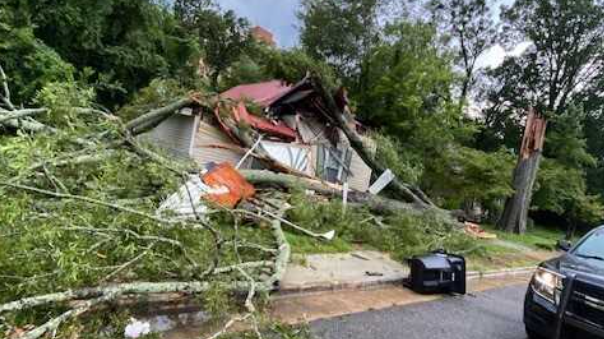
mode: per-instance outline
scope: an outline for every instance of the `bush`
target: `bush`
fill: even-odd
[[[381,133],[372,133],[370,137],[376,144],[376,152],[375,157],[377,161],[383,164],[388,168],[401,180],[409,184],[415,185],[419,183],[423,173],[423,167],[420,160],[415,157],[404,152],[404,149],[400,143],[392,137]]]

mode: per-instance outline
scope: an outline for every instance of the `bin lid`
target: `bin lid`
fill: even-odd
[[[426,269],[432,269],[430,270],[439,269],[450,269],[450,264],[446,256],[441,255],[437,254],[428,255],[417,257],[413,259],[420,261]]]

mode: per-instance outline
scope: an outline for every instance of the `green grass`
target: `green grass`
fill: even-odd
[[[483,228],[487,231],[496,234],[498,240],[509,243],[508,245],[502,244],[496,240],[477,240],[481,245],[484,251],[478,255],[472,255],[468,257],[468,269],[475,271],[485,271],[504,268],[525,267],[536,265],[540,262],[548,258],[556,255],[556,244],[558,240],[562,239],[565,235],[563,231],[551,227],[537,226],[530,228],[525,235],[512,234],[504,232],[491,225],[484,225]],[[518,244],[518,248],[513,247]],[[522,250],[523,246],[527,250]]]
[[[536,255],[535,253],[519,251],[508,247],[499,245],[490,241],[480,240],[476,240],[481,243],[483,251],[476,254],[472,254],[466,257],[468,271],[474,271],[483,272],[505,268],[513,268],[534,266],[546,258],[542,255]]]
[[[555,248],[557,241],[564,238],[565,234],[560,230],[550,227],[546,227],[537,225],[529,229],[526,234],[523,235],[513,234],[502,231],[491,225],[485,225],[484,228],[488,231],[494,233],[498,236],[498,239],[526,246],[534,249],[555,250]]]
[[[498,240],[487,240],[475,239],[459,231],[456,226],[447,223],[438,215],[429,213],[418,215],[401,214],[384,217],[378,225],[367,210],[349,208],[346,214],[342,212],[341,204],[337,201],[326,202],[313,200],[300,194],[294,194],[290,202],[295,207],[289,211],[287,218],[298,225],[319,233],[336,229],[336,237],[331,241],[321,241],[302,235],[291,233],[285,234],[291,245],[293,253],[301,257],[308,254],[346,253],[359,248],[377,250],[388,253],[397,261],[402,261],[415,255],[421,255],[437,249],[445,249],[453,253],[463,254],[467,259],[469,270],[484,271],[504,268],[525,267],[534,265],[555,255],[555,243],[565,235],[561,230],[539,226],[533,227],[524,235],[509,234],[498,230],[493,226],[484,226],[485,230],[497,234]]]
[[[287,232],[286,233],[286,237],[292,248],[292,252],[295,254],[320,254],[345,253],[354,250],[354,246],[342,238],[337,236],[331,241],[322,241],[303,235],[299,235]]]

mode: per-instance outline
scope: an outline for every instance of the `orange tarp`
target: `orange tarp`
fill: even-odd
[[[205,184],[213,188],[217,188],[224,187],[228,189],[228,193],[212,194],[208,194],[204,196],[204,199],[228,208],[233,208],[242,200],[250,198],[255,194],[255,190],[254,186],[247,182],[243,176],[229,163],[221,163],[203,176],[202,179]]]

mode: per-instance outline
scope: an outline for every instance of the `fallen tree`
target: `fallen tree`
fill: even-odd
[[[279,174],[269,171],[247,170],[242,170],[241,172],[249,182],[259,186],[270,186],[288,189],[295,189],[300,188],[313,191],[321,195],[336,197],[342,200],[343,194],[341,188],[331,187],[317,180],[298,177],[293,175]],[[421,213],[421,209],[418,209],[415,205],[397,200],[390,199],[361,192],[349,192],[348,199],[350,203],[366,207],[377,214],[406,212],[413,213]]]
[[[159,152],[139,143],[135,136],[148,131],[183,107],[206,101],[200,94],[194,94],[148,112],[127,123],[122,123],[117,116],[90,108],[56,107],[24,108],[11,102],[7,84],[4,79],[0,96],[0,136],[3,146],[0,150],[0,194],[6,198],[0,208],[0,223],[5,224],[0,234],[0,333],[10,337],[31,339],[74,328],[63,324],[79,321],[90,322],[81,330],[96,333],[111,320],[98,310],[106,309],[123,299],[143,301],[151,294],[216,295],[215,289],[244,294],[246,315],[236,319],[248,321],[256,328],[258,320],[253,302],[257,293],[275,290],[284,273],[291,251],[281,227],[281,211],[274,210],[275,219],[254,212],[243,215],[219,208],[208,217],[195,213],[195,219],[184,221],[172,215],[156,214],[157,202],[180,186],[194,168],[166,158]],[[51,114],[72,115],[69,128],[59,128],[42,123]],[[254,228],[254,239],[242,239],[241,231]],[[270,233],[256,226],[264,223],[271,224]],[[49,312],[37,312],[42,307]],[[232,326],[236,318],[226,324]]]
[[[124,298],[143,300],[150,294],[172,293],[202,295],[215,288],[246,294],[245,307],[246,315],[228,320],[225,329],[238,320],[257,321],[252,301],[256,293],[277,289],[292,251],[280,227],[287,226],[300,233],[316,238],[330,239],[333,235],[314,233],[284,219],[278,206],[259,204],[248,210],[215,210],[207,216],[195,214],[195,219],[186,221],[156,212],[158,203],[185,182],[191,173],[199,173],[199,167],[167,159],[160,152],[140,143],[137,136],[150,130],[183,108],[193,106],[213,113],[218,101],[211,95],[195,93],[149,111],[126,123],[109,113],[86,107],[56,107],[24,108],[11,102],[7,81],[3,78],[0,111],[0,137],[4,141],[0,156],[0,193],[10,198],[0,206],[0,223],[7,225],[0,236],[0,281],[5,288],[0,294],[0,314],[7,333],[19,333],[20,338],[39,338],[60,328],[65,323],[107,307]],[[242,171],[246,178],[259,186],[269,186],[289,190],[300,186],[330,197],[342,198],[343,191],[283,166],[260,148],[251,151],[260,136],[226,118],[224,122],[234,134],[245,152],[249,152],[278,173],[266,171]],[[362,206],[378,214],[438,212],[450,219],[447,213],[436,208],[417,191],[399,183],[395,186],[406,202],[351,191],[348,198],[351,205]],[[377,173],[384,169],[373,160],[358,134],[346,124],[343,112],[339,120],[351,143]],[[65,128],[44,123],[47,116],[57,113],[72,117]],[[241,238],[243,226],[256,230],[252,240]],[[270,238],[257,224],[271,224]],[[46,306],[52,311],[43,315],[31,311]]]
[[[464,226],[456,219],[458,211],[447,211],[436,207],[430,208],[419,207],[415,204],[374,195],[365,192],[349,191],[347,197],[347,204],[352,207],[367,209],[377,215],[390,215],[405,214],[413,216],[421,216],[425,214],[430,214],[438,218],[439,222],[461,230]],[[259,187],[273,187],[291,191],[298,189],[313,191],[317,194],[341,200],[344,194],[340,187],[329,186],[317,180],[298,177],[293,175],[279,174],[270,171],[254,170],[241,170],[242,173],[248,181]]]
[[[377,176],[384,172],[388,169],[375,160],[370,147],[366,145],[362,137],[356,131],[354,127],[354,120],[348,108],[348,100],[344,90],[340,90],[337,96],[339,105],[334,96],[324,86],[322,81],[317,78],[312,78],[311,81],[315,90],[320,96],[327,107],[323,107],[323,111],[325,115],[332,118],[332,122],[344,132],[352,147]],[[395,178],[390,185],[396,193],[398,197],[423,208],[430,208],[436,206],[425,193],[418,188],[406,184]]]

